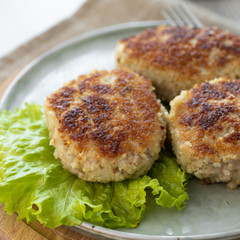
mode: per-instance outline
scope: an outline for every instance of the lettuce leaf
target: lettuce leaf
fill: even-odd
[[[159,159],[162,161],[157,161],[151,169],[148,174],[151,178],[156,179],[159,181],[160,186],[163,186],[159,197],[156,197],[156,203],[161,206],[171,208],[176,206],[179,211],[185,207],[185,202],[188,198],[188,195],[185,190],[185,186],[187,181],[186,179],[185,172],[180,169],[176,163],[176,159],[169,153],[165,151],[161,151]]]
[[[54,228],[63,224],[70,226],[80,224],[84,221],[111,228],[122,227],[136,227],[141,220],[146,206],[147,192],[154,196],[156,203],[163,207],[176,207],[180,210],[184,207],[188,196],[185,190],[186,180],[184,172],[179,169],[174,158],[169,156],[165,153],[161,154],[160,160],[155,163],[149,174],[134,180],[127,180],[120,182],[111,182],[106,184],[86,182],[73,175],[63,168],[59,159],[55,159],[53,155],[54,149],[49,143],[48,132],[44,115],[41,110],[41,106],[31,104],[26,104],[26,108],[12,112],[4,112],[0,113],[0,202],[5,204],[5,209],[9,215],[15,212],[18,214],[18,219],[26,219],[28,223],[37,220],[49,227]]]

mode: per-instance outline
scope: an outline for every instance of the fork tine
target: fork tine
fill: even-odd
[[[193,20],[189,19],[189,16],[185,14],[185,13],[182,9],[182,8],[178,6],[174,6],[173,8],[176,13],[179,17],[180,18],[181,18],[184,23],[184,25],[193,27],[196,25],[191,21]]]
[[[168,13],[167,11],[163,10],[162,13],[163,17],[167,20],[168,20],[169,24],[172,26],[177,26],[175,22],[172,18]]]
[[[184,13],[183,15],[187,17],[188,17],[189,20],[192,24],[192,26],[200,28],[203,27],[203,24],[199,21],[197,17],[195,17],[186,5],[182,2],[179,5],[179,6],[183,12]]]
[[[179,3],[179,4],[174,6],[174,7],[169,8],[162,11],[162,14],[166,20],[167,19],[173,26],[188,26],[201,28],[204,25],[195,17],[184,3]]]
[[[166,10],[166,12],[169,17],[175,24],[175,25],[180,26],[184,26],[185,24],[181,19],[172,8],[170,8]]]

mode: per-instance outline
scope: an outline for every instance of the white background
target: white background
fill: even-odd
[[[71,16],[86,0],[0,0],[0,58],[6,54],[33,37],[38,35],[59,22],[65,18]]]

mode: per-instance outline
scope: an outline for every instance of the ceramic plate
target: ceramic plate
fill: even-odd
[[[229,190],[222,184],[215,184],[206,186],[198,184],[196,180],[191,180],[188,186],[189,200],[185,209],[180,212],[175,209],[166,209],[153,205],[147,207],[143,220],[137,228],[133,229],[122,229],[112,230],[100,227],[87,223],[73,227],[74,230],[79,231],[96,238],[125,239],[217,239],[221,238],[230,239],[237,238],[240,234],[240,189],[236,190]],[[34,102],[42,105],[47,95],[62,86],[64,82],[68,81],[75,78],[81,74],[90,72],[94,69],[112,69],[115,65],[115,47],[119,39],[141,32],[145,28],[154,26],[166,23],[166,22],[153,21],[149,22],[140,22],[128,23],[109,27],[88,33],[65,43],[42,55],[24,69],[17,77],[6,92],[2,100],[1,105],[2,109],[12,110],[18,107],[22,107],[25,102]]]

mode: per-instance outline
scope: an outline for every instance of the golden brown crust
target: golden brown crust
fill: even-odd
[[[240,37],[234,35],[226,31],[215,28],[211,28],[207,27],[199,29],[198,28],[182,27],[171,27],[161,26],[155,29],[147,29],[140,34],[129,37],[120,41],[124,46],[123,53],[131,59],[140,59],[146,63],[159,69],[166,70],[176,70],[180,75],[178,80],[183,80],[183,77],[190,77],[200,73],[203,68],[208,69],[210,76],[212,71],[214,75],[217,68],[222,67],[229,63],[232,59],[236,59],[236,57],[240,57]]]
[[[233,154],[240,151],[240,80],[231,80],[224,78],[199,85],[196,85],[187,95],[187,99],[180,103],[177,108],[174,119],[171,119],[171,122],[174,122],[174,127],[178,128],[182,141],[189,141],[196,154],[202,157],[208,155],[213,155],[229,153]]]
[[[80,152],[87,149],[90,142],[94,144],[99,153],[109,157],[115,157],[126,152],[133,151],[140,153],[154,141],[157,129],[161,128],[158,117],[161,106],[157,101],[155,94],[153,93],[150,81],[139,75],[121,70],[114,70],[110,72],[106,71],[93,72],[92,74],[79,76],[77,80],[71,82],[53,94],[48,97],[46,108],[53,111],[56,117],[59,121],[59,130],[63,139],[67,139],[65,144],[74,144]]]

